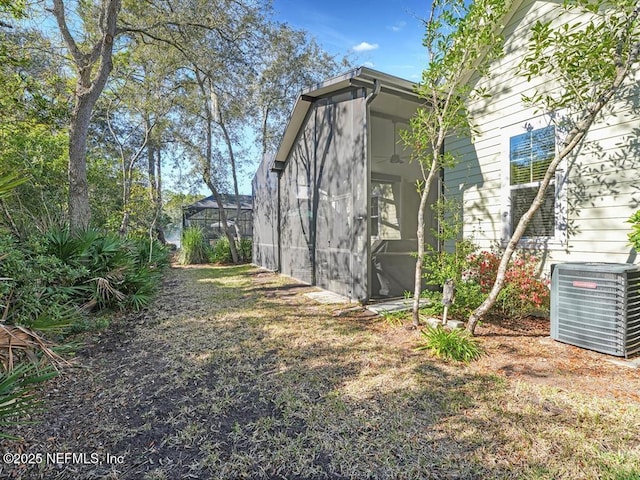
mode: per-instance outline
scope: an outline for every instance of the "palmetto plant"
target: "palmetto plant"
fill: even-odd
[[[27,178],[17,174],[1,175],[0,178],[0,200],[8,195],[9,195],[12,190],[23,183],[27,182]]]
[[[43,360],[54,366],[61,365],[68,365],[68,363],[51,349],[49,344],[38,334],[34,331],[25,327],[0,324],[0,364],[4,370],[9,372],[13,371],[15,364],[25,360],[35,365],[41,364]]]
[[[7,429],[13,426],[25,423],[24,416],[41,405],[41,398],[35,390],[36,386],[56,376],[58,372],[51,364],[43,367],[39,367],[31,363],[21,363],[12,370],[3,372],[0,376],[0,438],[16,439],[16,437],[6,433]]]
[[[159,282],[159,276],[162,268],[168,265],[168,251],[155,242],[151,243],[148,239],[141,240],[137,239],[125,240],[115,234],[94,229],[88,229],[72,232],[68,228],[62,227],[47,232],[48,252],[73,267],[85,269],[86,275],[76,280],[73,286],[84,310],[89,311],[95,308],[109,308],[113,307],[138,309],[148,305],[156,286]]]

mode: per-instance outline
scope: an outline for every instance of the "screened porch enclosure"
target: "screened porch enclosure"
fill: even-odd
[[[400,141],[400,131],[406,128],[419,103],[410,82],[362,68],[327,82],[301,96],[295,106],[280,149],[271,161],[264,159],[254,179],[256,214],[265,205],[265,214],[256,215],[254,221],[255,238],[261,240],[254,244],[254,257],[271,269],[275,253],[279,271],[289,276],[363,302],[378,298],[399,297],[407,291],[413,291],[419,198],[416,182],[422,177],[419,165],[410,161],[410,155]],[[425,230],[427,243],[436,246],[430,232],[435,225],[429,209]],[[435,188],[428,202],[435,202],[439,191]]]
[[[196,227],[201,228],[205,236],[212,243],[225,234],[220,207],[214,197],[210,196],[183,208],[183,228]],[[238,198],[234,195],[221,194],[222,205],[227,220],[227,224],[234,232],[236,227],[243,238],[251,238],[253,234],[253,207],[252,196],[244,195],[239,195],[240,207],[240,212],[238,215]]]
[[[352,298],[366,298],[366,226],[367,217],[365,148],[363,130],[352,125],[361,125],[364,120],[363,97],[356,91],[337,95],[317,101],[299,137],[294,145],[286,168],[281,175],[281,218],[282,272],[307,282]]]
[[[410,152],[404,145],[400,138],[400,132],[408,127],[408,118],[416,108],[396,102],[383,110],[376,110],[377,103],[373,103],[370,116],[371,136],[370,199],[370,299],[403,296],[406,291],[413,292],[417,246],[418,212],[420,197],[417,190],[417,181],[423,178],[417,161],[411,161]],[[430,208],[427,214],[425,228],[425,237],[427,244],[437,247],[431,231],[437,226]],[[434,185],[428,202],[429,206],[437,200],[438,186]]]

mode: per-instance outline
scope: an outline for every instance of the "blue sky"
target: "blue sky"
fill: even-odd
[[[424,29],[420,19],[425,18],[429,7],[428,0],[374,0],[370,2],[357,2],[346,0],[273,0],[277,18],[296,28],[306,30],[330,54],[347,55],[354,64],[366,66],[413,81],[419,80],[426,63],[426,57],[422,44]]]

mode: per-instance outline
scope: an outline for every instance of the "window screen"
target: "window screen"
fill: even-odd
[[[555,129],[552,125],[539,129],[531,130],[525,133],[510,137],[510,153],[511,217],[511,234],[515,229],[518,223],[533,201],[538,190],[538,182],[542,180],[548,167],[555,155]],[[555,233],[555,181],[552,181],[548,188],[542,205],[526,229],[524,237],[552,237]]]
[[[554,157],[555,153],[555,130],[553,126],[549,126],[544,128],[533,130],[527,132],[510,138],[510,174],[511,172],[510,185],[516,185],[525,184],[542,180],[547,169]]]

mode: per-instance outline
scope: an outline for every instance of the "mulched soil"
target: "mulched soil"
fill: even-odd
[[[2,442],[3,452],[23,454],[19,465],[0,464],[0,479],[140,479],[211,478],[211,473],[202,464],[202,444],[212,445],[211,456],[223,454],[231,458],[240,453],[230,449],[229,439],[241,423],[255,423],[264,418],[280,418],[283,406],[264,400],[263,386],[243,380],[271,374],[278,368],[274,357],[284,354],[276,349],[252,351],[251,342],[263,342],[264,331],[242,329],[242,319],[233,320],[234,308],[259,297],[261,301],[287,305],[295,315],[333,313],[342,323],[341,328],[365,329],[407,358],[415,356],[417,333],[376,320],[363,310],[351,310],[346,315],[317,306],[300,295],[312,288],[294,283],[277,284],[272,273],[249,271],[251,288],[220,287],[224,294],[213,293],[207,279],[192,281],[188,268],[171,269],[165,279],[161,294],[150,310],[120,317],[105,331],[85,338],[86,344],[78,353],[74,368],[50,383],[43,392],[46,410],[33,419],[40,423],[20,427],[15,431],[23,440]],[[530,317],[512,321],[492,317],[478,327],[476,334],[486,354],[480,360],[466,367],[468,375],[495,375],[572,392],[640,403],[640,371],[614,364],[611,357],[552,341],[549,337],[548,319]],[[193,375],[191,366],[216,352],[197,348],[199,342],[225,335],[243,349],[245,362],[228,371],[213,361]],[[236,375],[236,391],[228,392],[234,399],[234,406],[214,424],[219,405],[211,400],[207,389],[214,388],[223,375]],[[176,319],[204,318],[213,319],[213,307],[218,311],[230,311],[231,318],[211,333],[196,323],[175,327]],[[283,426],[284,435],[294,438],[301,433],[304,426],[293,419]],[[329,458],[319,453],[308,468],[328,473]],[[274,472],[261,474],[259,478],[314,478],[290,472]],[[179,345],[187,353],[193,344],[193,356],[174,354]],[[37,454],[57,456],[35,465]],[[326,394],[309,388],[310,401]],[[224,398],[225,391],[216,391],[217,398]],[[347,478],[327,474],[327,478]],[[87,456],[70,458],[73,453]]]
[[[491,317],[476,329],[476,335],[480,339],[487,354],[472,366],[485,373],[494,372],[509,378],[521,379],[528,382],[546,385],[569,391],[576,391],[605,398],[610,398],[640,402],[640,370],[633,368],[634,362],[626,362],[629,366],[621,366],[619,361],[624,359],[603,354],[554,341],[550,337],[550,327],[548,318],[530,317],[515,320],[497,317]]]

